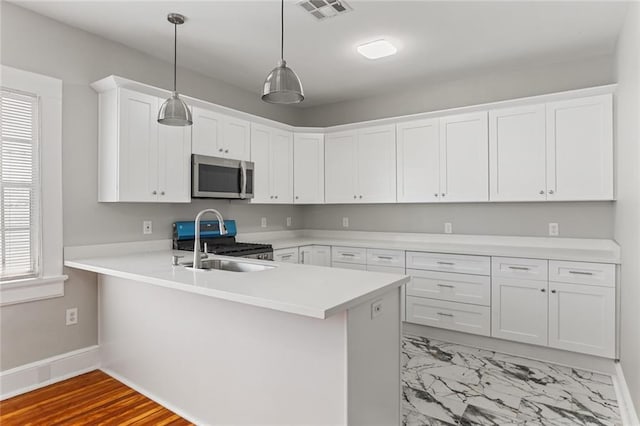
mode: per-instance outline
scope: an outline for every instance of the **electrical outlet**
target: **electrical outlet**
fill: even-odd
[[[453,232],[452,229],[452,223],[447,222],[447,223],[444,224],[444,232],[447,234],[451,234]]]
[[[372,319],[377,317],[381,315],[383,311],[383,304],[382,300],[378,300],[378,301],[372,303],[371,308],[371,315]]]
[[[292,219],[291,217],[287,217],[286,220],[286,225],[287,227],[291,227],[292,225]]]
[[[552,236],[558,236],[559,234],[559,224],[557,223],[549,223],[549,235]]]
[[[261,226],[262,228],[266,228],[267,226],[267,219],[266,217],[262,217],[261,220]]]
[[[152,234],[152,221],[148,220],[147,221],[143,221],[143,234]]]
[[[66,310],[66,324],[67,326],[77,324],[78,322],[78,309],[79,308],[75,307],[74,308],[70,308]]]
[[[343,217],[342,220],[342,226],[346,228],[350,227],[349,226],[349,218],[347,217]]]

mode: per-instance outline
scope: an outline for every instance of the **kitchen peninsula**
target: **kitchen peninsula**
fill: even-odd
[[[99,275],[99,324],[101,369],[193,422],[200,424],[400,424],[400,287],[408,281],[406,276],[250,260],[241,261],[266,268],[251,273],[220,270],[195,271],[182,265],[172,266],[172,254],[185,254],[171,250],[164,242],[142,244],[134,243],[65,249],[65,266],[94,272]],[[220,256],[221,260],[238,261]]]

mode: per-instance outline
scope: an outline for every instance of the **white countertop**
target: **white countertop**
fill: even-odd
[[[409,278],[402,275],[359,271],[216,256],[211,257],[276,266],[272,269],[255,272],[233,272],[220,270],[194,271],[183,266],[171,266],[172,254],[184,254],[186,261],[192,253],[171,251],[166,240],[152,243],[134,243],[112,244],[101,246],[65,248],[65,266],[147,283],[173,289],[294,314],[323,319],[379,296],[407,282]],[[146,246],[146,252],[135,250]]]
[[[299,230],[301,231],[282,231],[242,234],[237,237],[239,241],[272,243],[274,249],[308,245],[319,245],[340,246],[417,251],[440,253],[545,259],[620,264],[620,246],[612,240],[596,239],[494,236],[446,234],[425,234],[347,231]]]

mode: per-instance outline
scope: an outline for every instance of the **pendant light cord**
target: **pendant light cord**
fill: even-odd
[[[284,0],[281,0],[281,60],[284,60],[283,54],[284,46]]]
[[[174,23],[174,84],[173,91],[176,92],[177,87],[176,83],[177,77],[176,78],[177,70],[177,24]]]

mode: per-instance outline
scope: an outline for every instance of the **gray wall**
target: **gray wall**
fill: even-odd
[[[124,46],[71,27],[3,1],[1,20],[1,64],[60,78],[63,82],[63,178],[64,246],[136,240],[169,238],[172,221],[191,218],[204,207],[218,207],[225,217],[235,218],[243,231],[260,230],[260,217],[267,217],[268,230],[283,229],[287,215],[293,218],[293,229],[302,223],[301,209],[293,206],[256,206],[241,202],[217,201],[197,201],[191,204],[111,204],[97,203],[97,159],[98,97],[88,84],[112,73],[160,87],[168,87],[172,80],[172,65]],[[0,371],[97,343],[96,276],[66,268],[69,279],[65,285],[65,297],[4,307],[0,309]],[[275,106],[262,102],[258,95],[187,70],[179,70],[179,88],[183,93],[233,108],[287,123],[298,122],[299,110]],[[79,308],[79,324],[68,327],[64,325],[66,309],[74,306]],[[142,220],[153,220],[154,234],[147,236],[142,234]]]
[[[640,413],[640,174],[639,170],[640,156],[640,3],[630,4],[628,15],[618,43],[617,74],[619,85],[615,104],[617,136],[617,154],[618,200],[615,207],[615,238],[621,246],[622,259],[621,274],[621,365],[637,412]]]

